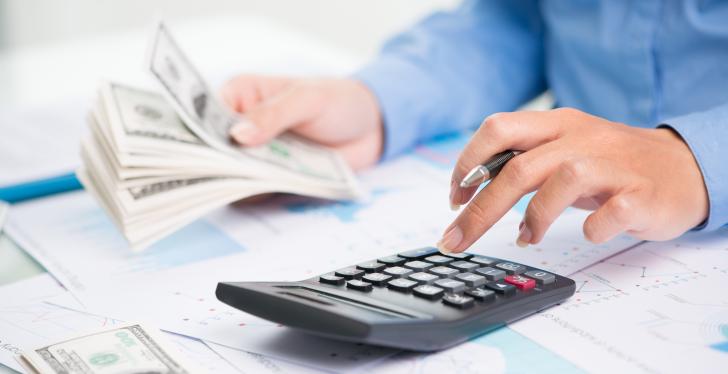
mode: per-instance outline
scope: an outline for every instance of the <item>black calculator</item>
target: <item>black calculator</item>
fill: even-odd
[[[368,261],[298,282],[223,282],[218,284],[216,294],[219,300],[238,309],[265,319],[321,336],[348,341],[419,351],[435,351],[455,345],[561,302],[575,293],[575,282],[568,278],[507,260],[465,253],[441,254],[436,248],[426,247]]]

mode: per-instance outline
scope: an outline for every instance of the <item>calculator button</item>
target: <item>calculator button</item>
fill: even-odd
[[[395,267],[390,267],[385,269],[384,272],[385,274],[390,275],[394,277],[404,277],[414,272],[413,271],[413,270],[398,266],[393,266]]]
[[[409,268],[415,271],[425,271],[430,268],[434,266],[433,264],[426,262],[417,260],[415,261],[411,261],[404,264],[404,267]]]
[[[394,256],[389,256],[377,259],[378,262],[388,265],[393,265],[395,266],[404,264],[407,260],[403,258],[396,256],[392,255]]]
[[[347,282],[347,288],[356,290],[364,292],[370,292],[372,289],[372,284],[370,283],[354,279],[356,280],[351,280]]]
[[[434,255],[432,256],[426,257],[424,260],[434,264],[441,265],[447,264],[455,260],[453,259],[445,256],[439,255]]]
[[[415,281],[419,284],[430,284],[439,279],[441,279],[437,276],[429,273],[421,272],[416,272],[418,273],[409,274],[408,279]]]
[[[455,261],[457,262],[450,263],[449,266],[458,269],[462,271],[469,271],[474,270],[479,267],[481,266],[479,265],[471,262],[465,261]]]
[[[506,275],[506,272],[502,270],[489,267],[483,267],[476,270],[475,273],[485,276],[489,281],[494,281],[503,279]]]
[[[524,275],[535,280],[538,285],[547,285],[555,282],[555,276],[552,274],[544,271],[538,270],[532,270],[524,273]]]
[[[363,276],[362,279],[367,282],[371,283],[376,286],[381,286],[385,285],[386,282],[392,279],[392,276],[380,273],[370,273]]]
[[[444,290],[438,287],[430,285],[422,285],[414,288],[413,291],[414,295],[420,297],[431,300],[437,299],[443,296]]]
[[[474,304],[474,300],[472,297],[455,294],[446,294],[443,298],[443,302],[444,304],[458,308],[464,309],[472,307]]]
[[[419,259],[433,255],[439,253],[438,249],[433,247],[426,247],[404,252],[398,254],[398,256],[409,260]]]
[[[449,293],[460,293],[464,291],[466,287],[465,283],[457,280],[451,279],[440,279],[433,284],[442,288]]]
[[[469,259],[470,262],[473,262],[478,264],[482,266],[488,266],[493,264],[497,261],[496,260],[488,257],[476,255]]]
[[[506,272],[502,270],[488,267],[478,269],[474,272],[485,277],[487,280],[492,281],[500,280],[506,277]]]
[[[481,275],[470,273],[463,273],[456,275],[454,279],[465,283],[469,287],[480,287],[486,283],[486,278]]]
[[[497,282],[486,283],[485,287],[492,290],[501,295],[509,296],[516,293],[516,287],[512,285],[499,281]]]
[[[536,284],[535,280],[519,275],[510,275],[505,278],[505,282],[509,283],[520,289],[526,291],[535,288]]]
[[[320,276],[319,281],[321,283],[339,286],[339,285],[343,285],[345,281],[344,277],[339,276],[332,274],[328,274]]]
[[[483,302],[493,301],[495,298],[495,292],[491,290],[487,290],[482,288],[475,288],[466,291],[465,294],[473,298],[478,301]]]
[[[416,285],[417,287],[417,282],[402,278],[392,280],[387,283],[388,288],[394,290],[407,293],[411,291]]]
[[[348,280],[359,278],[364,274],[364,271],[351,267],[349,268],[342,269],[335,271],[335,275],[342,277]]]
[[[466,253],[450,253],[446,254],[443,254],[443,255],[454,259],[465,260],[471,258],[473,255]]]
[[[363,270],[368,273],[377,272],[378,272],[385,268],[386,266],[385,264],[377,262],[378,261],[370,261],[357,265],[356,267],[361,270]]]
[[[427,271],[430,273],[438,276],[441,278],[449,278],[459,273],[459,271],[455,269],[448,267],[441,266],[437,266],[432,268]]]
[[[498,268],[505,271],[510,275],[515,274],[520,274],[526,271],[526,267],[522,265],[509,262],[504,262],[494,265]]]

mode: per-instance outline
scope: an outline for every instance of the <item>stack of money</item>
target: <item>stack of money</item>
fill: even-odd
[[[200,369],[185,361],[177,351],[168,344],[158,330],[136,324],[128,324],[76,337],[50,345],[25,350],[16,360],[30,373],[39,374],[68,374],[83,373],[87,374],[100,373],[112,374],[133,373],[154,373],[185,374],[202,373]]]
[[[77,173],[84,186],[101,204],[135,250],[141,250],[198,218],[213,209],[243,198],[271,192],[291,193],[327,199],[355,199],[361,195],[356,180],[347,164],[333,151],[287,133],[260,147],[242,147],[231,143],[228,134],[229,127],[242,120],[240,115],[229,110],[210,91],[206,83],[177,46],[164,25],[159,25],[153,38],[148,68],[162,88],[160,93],[112,82],[103,83],[99,90],[98,99],[88,118],[90,135],[82,141],[81,151],[83,166]]]

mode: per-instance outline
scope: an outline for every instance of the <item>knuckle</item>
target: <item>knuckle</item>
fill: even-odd
[[[612,218],[617,224],[621,225],[625,225],[629,222],[631,215],[633,211],[633,205],[631,201],[622,195],[618,195],[611,198],[610,203],[610,209],[612,214]]]
[[[468,204],[465,210],[465,215],[469,217],[469,221],[476,227],[482,227],[487,225],[488,220],[488,216],[485,210],[477,201],[473,201],[472,203]]]
[[[488,138],[498,140],[506,138],[507,128],[506,118],[509,113],[501,112],[499,113],[495,113],[487,117],[483,122],[481,127],[484,133],[486,133]]]
[[[529,179],[532,174],[531,168],[531,164],[523,157],[515,157],[506,164],[503,168],[503,173],[506,177],[512,181],[525,181]]]
[[[577,183],[587,177],[588,177],[590,171],[589,161],[582,159],[572,159],[564,161],[560,166],[559,171],[561,177],[565,182],[570,184]]]
[[[577,109],[570,107],[560,107],[562,108],[557,108],[552,110],[552,112],[560,115],[569,116],[578,116],[582,114],[583,112]]]

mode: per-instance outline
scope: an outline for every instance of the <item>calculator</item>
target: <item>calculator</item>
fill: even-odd
[[[455,345],[561,302],[575,293],[575,282],[568,278],[539,269],[502,259],[466,253],[443,254],[433,247],[425,247],[371,260],[298,282],[222,282],[217,285],[216,295],[219,300],[240,310],[277,323],[322,336],[346,341],[371,344],[417,351],[435,351]]]

